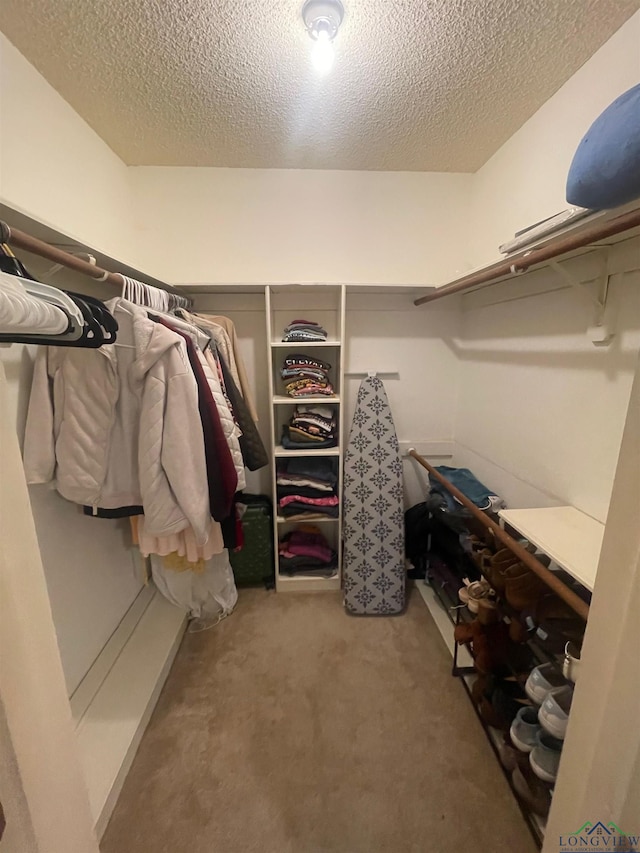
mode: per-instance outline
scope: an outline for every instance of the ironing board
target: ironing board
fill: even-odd
[[[404,521],[403,500],[403,468],[392,415],[382,381],[377,376],[369,376],[361,382],[345,455],[343,484],[344,542],[344,602],[346,610],[352,614],[389,615],[401,612],[405,604]]]

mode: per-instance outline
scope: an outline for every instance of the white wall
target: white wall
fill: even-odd
[[[460,362],[460,385],[455,428],[456,464],[469,466],[513,506],[571,504],[602,522],[606,517],[640,339],[640,272],[612,276],[609,299],[609,317],[617,333],[609,347],[596,348],[585,333],[593,320],[592,307],[579,293],[559,283],[550,269],[529,275],[529,282],[512,282],[464,297],[460,337],[453,345]]]
[[[614,99],[640,81],[640,10],[608,41],[518,130],[474,176],[472,197],[470,241],[467,260],[473,268],[499,259],[498,246],[513,236],[516,231],[567,208],[565,193],[568,171],[577,146],[591,124]]]
[[[18,851],[22,853],[38,853],[34,832],[14,750],[7,724],[4,708],[0,701],[0,753],[2,757],[0,764],[0,799],[4,813],[6,824],[5,832],[0,841],[0,853],[14,853]]]
[[[170,281],[196,283],[231,282],[329,282],[333,283],[434,284],[465,271],[460,248],[465,241],[466,207],[473,176],[456,174],[139,167],[131,170],[132,186],[137,207],[138,237],[144,250],[143,267],[156,270]]]
[[[459,320],[457,300],[434,303],[430,312],[416,310],[411,296],[348,293],[346,322],[347,336],[346,372],[397,372],[397,377],[382,377],[390,404],[398,437],[403,453],[411,446],[424,453],[436,464],[450,464],[450,459],[433,457],[434,446],[442,444],[447,448],[453,440],[459,366],[450,341],[458,334]],[[406,459],[404,467],[405,483],[405,505],[409,507],[425,499],[425,477],[411,459]],[[351,423],[361,377],[347,377],[345,412],[347,431]]]
[[[366,293],[349,290],[347,296],[346,328],[347,340],[345,368],[346,372],[397,372],[397,376],[383,378],[399,439],[404,451],[410,444],[426,452],[437,444],[447,451],[453,443],[453,425],[458,382],[458,363],[451,341],[458,332],[459,318],[457,301],[439,303],[427,314],[415,310],[410,293]],[[256,392],[260,433],[269,448],[269,395],[267,369],[267,347],[263,294],[196,294],[196,309],[207,312],[219,312],[231,318],[235,324],[249,378]],[[405,505],[410,506],[424,499],[424,478],[410,460],[405,463]],[[343,412],[348,434],[361,377],[346,377]],[[248,491],[271,494],[270,469],[266,468],[247,475]],[[451,461],[444,457],[441,464]]]
[[[637,369],[615,479],[608,523],[605,532],[589,619],[582,649],[582,661],[563,749],[559,775],[548,823],[543,853],[558,853],[558,837],[573,832],[587,820],[613,821],[630,835],[640,836],[640,733],[632,712],[640,703],[640,684],[637,655],[640,644],[640,623],[637,616],[640,603],[640,431],[640,360]]]
[[[50,605],[31,512],[10,403],[7,399],[4,365],[0,362],[0,456],[2,463],[0,498],[0,699],[11,744],[7,766],[0,775],[1,793],[10,806],[8,818],[24,820],[24,795],[29,811],[29,822],[25,824],[23,833],[11,832],[12,836],[22,835],[21,843],[28,844],[7,849],[4,841],[0,847],[4,853],[26,852],[34,839],[38,853],[98,853],[87,795],[78,757],[70,706],[67,700]],[[0,742],[8,734],[0,720]],[[11,753],[17,764],[12,766]]]
[[[135,247],[130,234],[131,214],[129,169],[0,32],[0,200],[5,203],[66,234],[127,262],[135,263]]]

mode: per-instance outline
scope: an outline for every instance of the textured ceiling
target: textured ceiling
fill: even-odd
[[[0,24],[6,35],[127,164],[403,170],[474,171],[640,7],[640,0],[354,0],[345,0],[346,15],[336,43],[336,59],[332,73],[320,80],[309,63],[310,40],[302,25],[300,0],[3,0]]]

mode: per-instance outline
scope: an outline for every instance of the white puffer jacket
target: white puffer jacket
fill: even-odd
[[[207,542],[210,519],[203,436],[199,413],[196,381],[189,364],[184,341],[168,329],[148,319],[146,310],[118,298],[107,304],[119,323],[118,344],[94,350],[67,348],[42,348],[37,356],[25,435],[24,460],[28,483],[44,483],[55,479],[59,494],[75,503],[110,509],[133,505],[143,505],[148,531],[157,536],[171,535],[192,526],[198,545]]]
[[[216,372],[217,369],[211,353],[207,352],[206,357],[202,357],[202,353],[198,353],[216,404],[227,443],[229,446],[238,480],[237,488],[238,492],[246,487],[246,477],[243,458],[239,443],[241,432],[234,420]]]

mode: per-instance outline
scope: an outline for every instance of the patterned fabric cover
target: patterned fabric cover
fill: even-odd
[[[405,602],[404,520],[403,503],[403,468],[392,416],[382,381],[376,377],[367,377],[361,383],[345,456],[343,495],[344,529],[344,601],[346,609],[353,614],[386,615],[402,612]]]

